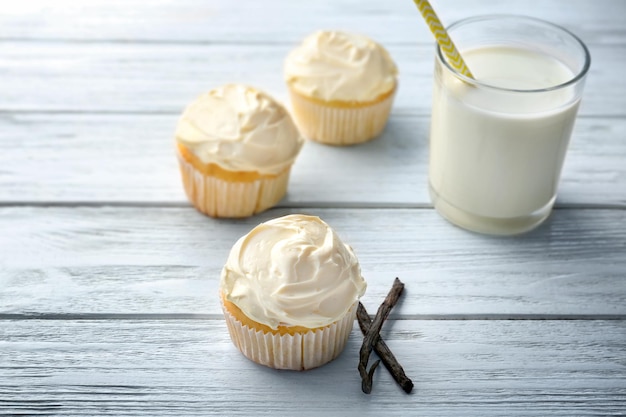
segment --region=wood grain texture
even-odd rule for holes
[[[0,141],[0,202],[98,202],[186,204],[173,149],[173,135],[178,115],[52,114],[0,114],[0,128],[6,140]],[[427,190],[429,117],[393,115],[381,138],[359,146],[346,148],[331,147],[307,142],[293,167],[288,193],[280,207],[382,207],[431,206]],[[577,121],[561,178],[557,206],[564,207],[585,205],[626,207],[626,119],[604,118],[582,118]]]
[[[133,320],[68,321],[29,320],[25,321],[0,321],[0,410],[7,413],[74,415],[262,415],[281,416],[335,414],[340,407],[342,416],[406,416],[409,409],[412,415],[619,415],[626,407],[626,366],[623,355],[626,348],[626,323],[621,321],[398,321],[385,323],[384,337],[416,385],[414,393],[406,396],[383,368],[375,376],[373,394],[361,394],[357,367],[360,336],[355,328],[346,349],[338,359],[321,368],[301,373],[276,371],[254,364],[242,356],[230,342],[223,320]]]
[[[88,3],[71,0],[58,0],[51,4],[45,0],[26,0],[8,5],[0,13],[0,39],[40,40],[109,41],[127,42],[140,41],[156,43],[212,42],[291,43],[320,28],[334,28],[367,33],[383,42],[396,43],[432,43],[433,39],[412,1],[338,0],[330,2],[287,2],[279,0],[267,0],[263,2],[240,0],[233,2],[214,0],[149,1],[143,0],[93,0]],[[487,0],[469,0],[461,2],[439,0],[433,4],[445,25],[462,18],[482,14],[522,14],[553,21],[577,32],[587,43],[624,44],[626,39],[623,22],[626,6],[622,0],[605,0],[599,3],[587,0],[569,0],[566,5],[560,0],[512,0],[498,3]]]
[[[626,82],[619,69],[626,66],[626,2],[578,0],[438,1],[434,5],[446,25],[463,17],[489,13],[525,14],[552,21],[573,31],[589,45],[593,61],[559,189],[558,209],[542,228],[518,238],[493,238],[465,232],[446,223],[431,207],[427,193],[427,159],[434,42],[412,1],[339,0],[308,2],[283,1],[163,0],[24,0],[0,5],[0,406],[0,415],[265,415],[278,416],[537,415],[624,415],[626,402]],[[281,65],[286,54],[306,35],[322,27],[366,33],[386,46],[400,67],[400,88],[388,127],[379,140],[352,148],[332,148],[308,142],[294,167],[288,194],[278,208],[245,220],[215,220],[200,215],[185,201],[171,147],[178,114],[196,95],[224,82],[242,82],[260,87],[287,103]],[[362,394],[356,368],[360,338],[356,327],[344,353],[328,366],[305,373],[278,372],[247,361],[230,342],[216,297],[220,271],[233,242],[261,221],[293,212],[320,215],[355,249],[369,285],[363,303],[373,313],[398,275],[407,287],[382,334],[416,385],[413,395],[405,395],[382,367],[376,374],[372,396]]]
[[[287,102],[287,93],[283,78],[283,61],[295,44],[188,44],[82,43],[14,42],[0,42],[0,72],[3,76],[0,80],[0,112],[63,112],[166,113],[179,114],[189,102],[205,91],[225,83],[238,82],[255,86],[270,93],[283,102]],[[590,45],[593,62],[587,80],[580,112],[581,116],[626,116],[626,100],[621,92],[626,91],[626,81],[619,71],[610,70],[626,66],[626,45]],[[393,115],[430,115],[434,54],[434,44],[424,44],[389,45],[389,51],[399,67],[399,88],[394,102]]]
[[[354,248],[369,286],[363,301],[368,310],[375,311],[397,275],[406,283],[406,294],[393,316],[409,318],[418,315],[496,315],[504,318],[519,315],[625,315],[626,308],[626,210],[557,210],[545,225],[532,233],[516,238],[495,238],[472,234],[451,226],[430,209],[363,210],[355,209],[276,209],[246,220],[216,220],[205,217],[191,208],[95,207],[48,208],[6,207],[0,209],[0,313],[24,314],[59,313],[108,313],[221,314],[217,295],[220,271],[234,242],[261,221],[294,212],[318,215],[335,228],[344,241]]]

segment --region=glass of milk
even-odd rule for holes
[[[583,42],[567,30],[547,22],[528,17],[495,15],[466,19],[454,24],[447,29],[475,79],[468,78],[456,71],[448,62],[438,46],[435,61],[433,101],[430,138],[429,187],[432,201],[437,211],[452,223],[475,232],[504,235],[523,233],[536,227],[548,217],[554,204],[560,175],[590,63],[590,55]]]

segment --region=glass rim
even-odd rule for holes
[[[584,62],[580,71],[567,81],[558,85],[537,89],[518,89],[499,87],[469,77],[461,73],[451,66],[447,60],[443,55],[440,45],[436,42],[436,53],[437,59],[441,62],[459,79],[469,84],[494,90],[506,92],[527,93],[549,92],[561,89],[577,83],[586,75],[590,67],[591,61],[591,57],[588,49],[584,42],[576,35],[567,29],[559,25],[537,18],[523,15],[501,14],[489,14],[464,18],[453,23],[445,29],[449,32],[459,26],[487,20],[504,19],[512,19],[531,22],[547,26],[563,33],[572,38],[581,48],[584,54]]]

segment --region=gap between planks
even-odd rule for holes
[[[504,314],[413,314],[391,317],[386,321],[486,321],[490,320],[501,321],[509,320],[526,321],[589,321],[593,320],[606,321],[613,321],[626,320],[626,314]],[[26,313],[17,314],[9,313],[0,313],[0,320],[7,320],[11,321],[20,320],[100,320],[144,320],[148,321],[153,320],[223,320],[223,315],[219,314],[162,313],[58,313]]]
[[[266,40],[259,41],[251,40],[226,40],[222,39],[218,40],[164,39],[128,39],[120,38],[98,39],[46,38],[38,38],[0,37],[0,42],[31,43],[58,44],[121,45],[161,45],[220,46],[294,46],[298,41]],[[385,46],[432,46],[434,42],[428,41],[403,41],[391,40],[385,42]],[[606,46],[604,42],[585,41],[585,45],[590,46]]]
[[[251,40],[227,40],[221,39],[217,40],[165,39],[130,39],[118,38],[100,39],[56,38],[38,38],[0,37],[0,42],[30,43],[59,44],[116,45],[164,45],[168,46],[172,45],[189,46],[294,46],[298,41],[266,40],[259,41]],[[390,40],[385,42],[385,47],[394,46],[432,46],[434,42],[429,41],[404,41]],[[590,46],[606,46],[605,42],[585,41],[585,45]]]
[[[48,208],[79,208],[83,207],[94,208],[114,207],[123,208],[193,208],[188,202],[184,201],[71,201],[28,201],[0,201],[0,208],[25,207]],[[279,209],[342,209],[359,210],[382,209],[386,210],[405,209],[431,210],[435,208],[429,203],[350,202],[315,202],[303,201],[301,202],[289,202],[289,204],[279,204],[272,208]],[[553,210],[626,210],[626,204],[614,203],[561,203],[557,202]]]
[[[27,116],[30,115],[49,115],[53,116],[72,115],[101,116],[178,116],[182,113],[180,109],[172,110],[165,109],[161,110],[88,110],[64,109],[39,109],[35,108],[29,109],[22,109],[0,108],[0,116],[23,115]],[[430,113],[426,114],[422,113],[416,113],[401,107],[393,110],[393,118],[430,118]],[[607,119],[622,120],[626,116],[623,114],[577,114],[576,119]]]

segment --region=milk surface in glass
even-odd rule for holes
[[[480,81],[483,87],[477,87],[461,80],[438,60],[436,64],[431,127],[429,176],[431,197],[437,210],[450,221],[468,229],[486,233],[501,234],[519,233],[533,228],[548,216],[555,199],[560,174],[580,99],[572,88],[550,89],[570,81],[575,75],[569,67],[550,55],[524,46],[495,45],[478,47],[462,51],[462,55],[476,80]],[[548,90],[529,94],[515,90],[543,90]]]

